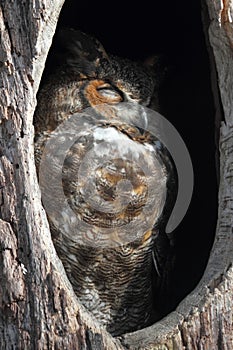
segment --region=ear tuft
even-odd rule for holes
[[[95,77],[97,73],[98,69],[101,64],[102,60],[108,61],[108,57],[103,47],[100,42],[96,39],[78,30],[75,30],[71,28],[62,28],[57,32],[55,39],[55,43],[58,48],[58,54],[59,64],[66,65],[75,72],[79,73],[86,77]]]
[[[166,56],[162,54],[157,54],[159,55],[152,55],[147,57],[144,61],[144,65],[150,69],[153,75],[154,76],[158,78],[158,80],[162,80],[165,74],[167,73],[168,69],[168,65],[167,58]]]
[[[163,56],[161,55],[151,55],[147,57],[144,61],[144,65],[148,67],[153,68],[157,66],[157,65],[161,63],[160,62]]]

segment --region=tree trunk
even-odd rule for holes
[[[233,26],[230,19],[233,14],[233,6],[232,1],[206,0],[210,19],[208,31],[210,57],[216,65],[218,88],[213,64],[213,85],[216,104],[221,100],[225,119],[221,124],[219,137],[220,167],[219,210],[215,241],[205,274],[196,289],[179,305],[177,309],[161,321],[151,327],[114,339],[105,331],[96,322],[79,303],[73,292],[62,265],[55,252],[44,211],[41,205],[39,189],[36,176],[33,153],[33,129],[32,120],[36,102],[35,98],[60,11],[64,0],[33,0],[29,1],[15,0],[0,0],[0,28],[1,32],[0,53],[0,71],[1,77],[0,96],[0,277],[0,349],[152,349],[165,350],[178,349],[204,349],[208,350],[233,348],[232,304],[233,298],[233,271],[232,267],[233,251],[232,226],[233,176],[232,172],[233,126],[233,62],[232,58],[233,44]]]

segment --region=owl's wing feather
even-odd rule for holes
[[[96,39],[80,31],[69,28],[63,28],[58,31],[56,38],[57,45],[59,49],[59,56],[61,63],[69,67],[69,69],[80,72],[83,76],[89,77],[96,77],[98,69],[101,65],[103,60],[107,61],[109,60],[108,56],[100,42]]]
[[[174,270],[175,258],[175,236],[174,232],[167,234],[166,231],[166,226],[176,200],[178,188],[178,178],[176,168],[172,158],[165,146],[161,145],[159,152],[162,161],[166,168],[167,176],[167,191],[166,202],[164,206],[162,214],[154,229],[159,231],[155,237],[153,250],[152,254],[153,258],[155,274],[154,279],[154,287],[156,291],[157,300],[156,301],[156,308],[160,310],[161,314],[166,314],[171,306],[173,297],[172,295],[173,291],[172,284],[172,274]]]

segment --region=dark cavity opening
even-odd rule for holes
[[[192,200],[186,215],[176,230],[176,260],[171,288],[172,288],[173,299],[168,308],[164,309],[164,313],[170,312],[197,284],[204,272],[208,260],[214,237],[217,219],[217,186],[215,152],[215,129],[214,125],[215,111],[210,78],[210,66],[201,17],[201,6],[198,0],[176,2],[172,1],[165,2],[157,1],[153,9],[149,2],[135,3],[127,7],[114,3],[110,6],[108,2],[78,2],[74,0],[66,0],[59,19],[58,26],[67,26],[76,28],[97,38],[103,45],[107,52],[134,60],[140,60],[154,54],[161,54],[165,55],[168,68],[168,73],[160,93],[161,112],[176,128],[182,137],[189,151],[193,163],[195,184]],[[54,53],[52,45],[50,56]],[[47,64],[47,70],[51,69]]]

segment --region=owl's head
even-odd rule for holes
[[[55,38],[55,42],[58,48],[57,58],[60,66],[60,72],[63,76],[67,75],[71,80],[82,81],[82,85],[84,93],[85,100],[88,101],[90,106],[102,103],[114,104],[121,102],[136,102],[146,106],[150,104],[151,97],[155,92],[158,79],[154,77],[159,65],[159,59],[156,55],[151,59],[144,62],[135,62],[125,58],[122,58],[107,54],[100,42],[96,39],[80,31],[67,28],[62,28],[57,34]]]
[[[79,31],[71,29],[63,28],[55,35],[54,44],[56,54],[51,56],[53,58],[48,60],[48,70],[44,77],[38,96],[38,103],[36,113],[35,123],[36,133],[46,131],[52,131],[72,114],[81,112],[86,108],[104,104],[111,105],[115,105],[124,102],[130,102],[147,106],[158,111],[157,97],[158,81],[158,75],[161,70],[160,59],[155,56],[145,64],[107,54],[99,41],[92,37]]]

